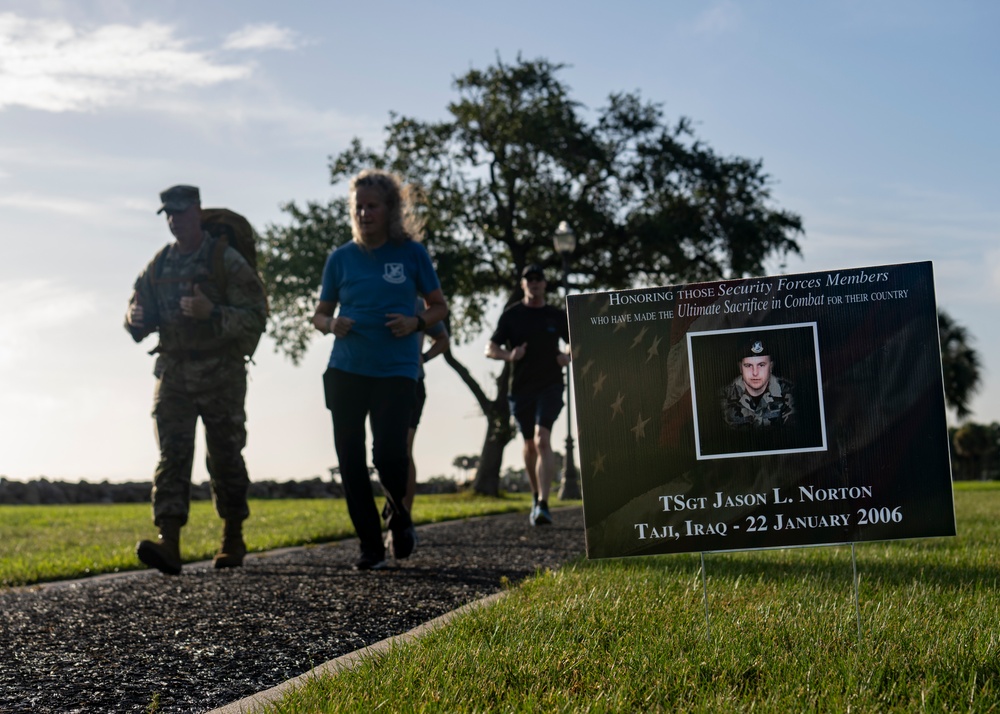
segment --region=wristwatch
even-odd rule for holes
[[[425,330],[427,325],[425,319],[420,315],[416,315],[417,323],[417,328],[416,332],[421,332]]]

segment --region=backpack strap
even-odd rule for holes
[[[166,256],[172,244],[168,243],[160,249],[151,261],[146,271],[148,279],[153,287],[158,283],[163,282],[161,278],[163,273]]]
[[[212,262],[215,282],[219,289],[221,296],[225,298],[228,281],[228,274],[225,263],[224,255],[227,248],[232,247],[252,269],[256,280],[264,294],[265,306],[265,313],[270,314],[269,305],[266,290],[259,273],[252,262],[238,250],[236,246],[231,244],[230,239],[225,233],[211,236],[216,242],[212,249]]]
[[[228,240],[224,235],[215,237],[215,244],[212,249],[212,263],[215,281],[219,289],[221,297],[225,300],[228,278],[225,266],[224,254],[229,244]]]

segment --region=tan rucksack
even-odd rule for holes
[[[218,239],[213,257],[213,264],[217,270],[222,266],[221,257],[224,252],[226,243],[236,249],[256,272],[257,268],[256,235],[248,220],[240,214],[225,208],[203,208],[201,212],[201,222],[202,228],[214,237]],[[217,276],[220,286],[225,287],[225,279],[224,270],[222,275]]]

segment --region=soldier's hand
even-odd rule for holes
[[[144,326],[144,311],[142,305],[135,300],[130,304],[127,317],[130,326],[141,330]]]
[[[128,323],[133,327],[137,327],[141,329],[143,327],[142,320],[142,305],[136,302],[135,302],[128,306]]]
[[[523,358],[525,354],[526,350],[526,343],[519,345],[514,347],[510,352],[510,361],[512,362],[517,361]]]
[[[210,319],[212,310],[214,304],[203,292],[200,285],[195,284],[193,290],[193,296],[180,298],[180,308],[183,315],[189,317],[199,320],[206,320]]]
[[[139,302],[139,297],[136,293],[132,293],[132,300],[128,305],[128,312],[124,314],[126,319],[128,320],[128,324],[141,330],[143,326],[142,321],[142,306]]]

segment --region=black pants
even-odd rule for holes
[[[366,418],[371,422],[373,462],[395,517],[408,521],[408,514],[403,506],[408,474],[407,434],[415,398],[415,381],[404,377],[369,377],[330,368],[323,376],[326,404],[332,415],[335,447],[350,517],[361,542],[361,550],[366,555],[380,558],[385,554],[381,533],[381,520],[371,487],[366,455]]]

